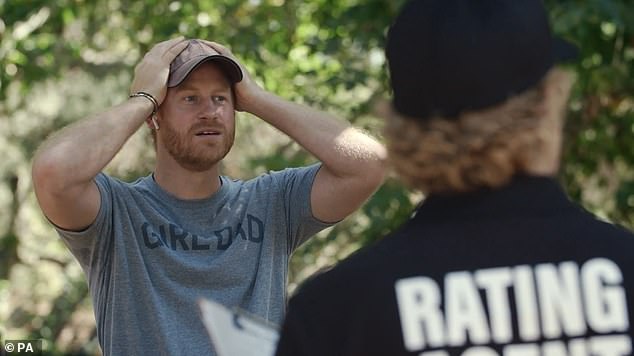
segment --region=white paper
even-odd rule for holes
[[[224,306],[216,302],[205,299],[200,299],[199,304],[201,309],[203,322],[206,327],[218,356],[273,356],[275,352],[277,343],[279,337],[279,333],[275,328],[264,321],[238,310],[231,310]]]

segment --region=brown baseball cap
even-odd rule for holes
[[[242,80],[243,76],[242,72],[238,64],[230,58],[221,54],[211,47],[200,40],[195,39],[191,39],[185,48],[172,62],[170,66],[170,72],[167,85],[169,87],[174,87],[178,85],[188,76],[191,71],[201,64],[208,61],[212,61],[216,62],[227,76],[231,83],[236,83]]]

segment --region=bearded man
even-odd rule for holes
[[[312,235],[344,218],[359,207],[377,188],[383,180],[385,150],[378,142],[330,115],[287,101],[259,87],[226,48],[217,43],[180,37],[154,45],[136,68],[130,98],[119,105],[65,128],[44,142],[33,160],[33,182],[40,206],[86,273],[94,307],[99,341],[104,355],[213,355],[213,350],[198,313],[196,300],[209,297],[228,306],[237,306],[274,323],[280,323],[285,312],[287,272],[290,254]],[[249,112],[284,132],[320,160],[317,164],[265,174],[248,181],[235,180],[221,175],[220,164],[234,143],[235,110]],[[129,184],[101,172],[129,138],[145,121],[152,130],[156,151],[156,164],[152,173]]]

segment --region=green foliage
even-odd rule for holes
[[[549,1],[555,32],[576,43],[580,49],[580,59],[574,68],[577,74],[577,84],[574,91],[566,129],[567,144],[563,155],[567,160],[562,170],[562,178],[571,195],[590,209],[604,217],[630,227],[634,226],[634,144],[632,137],[634,131],[634,4],[628,1],[609,1],[605,0],[575,1]]]
[[[52,353],[97,353],[92,312],[83,274],[36,206],[30,182],[30,161],[37,146],[46,136],[67,124],[124,100],[135,64],[154,43],[179,35],[204,38],[227,44],[266,88],[286,98],[331,111],[380,137],[381,122],[371,114],[373,99],[389,95],[383,51],[386,30],[404,0],[204,0],[200,1],[126,0],[0,0],[0,149],[0,260],[0,338],[44,338]],[[547,0],[555,32],[580,46],[580,59],[573,67],[578,77],[570,106],[561,179],[573,198],[602,217],[634,228],[634,56],[634,4],[629,0]],[[360,211],[305,245],[294,256],[291,267],[291,288],[318,269],[329,266],[398,227],[407,218],[420,196],[407,191],[395,180],[390,178]],[[238,139],[225,164],[225,173],[246,179],[264,171],[310,163],[313,159],[297,145],[255,118],[242,114],[238,121]],[[128,180],[151,171],[153,152],[147,132],[141,130],[107,169],[111,173]]]

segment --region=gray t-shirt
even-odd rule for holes
[[[211,198],[198,200],[181,200],[161,189],[150,175],[130,184],[101,174],[95,178],[101,195],[101,206],[95,222],[81,233],[57,230],[86,273],[94,306],[99,341],[105,355],[214,355],[197,306],[197,300],[202,297],[213,299],[230,307],[237,306],[276,324],[282,321],[286,304],[286,286],[289,256],[304,241],[329,225],[314,218],[310,206],[310,193],[313,181],[321,165],[317,164],[308,167],[294,168],[262,175],[252,180],[242,181],[221,177],[222,186]]]

